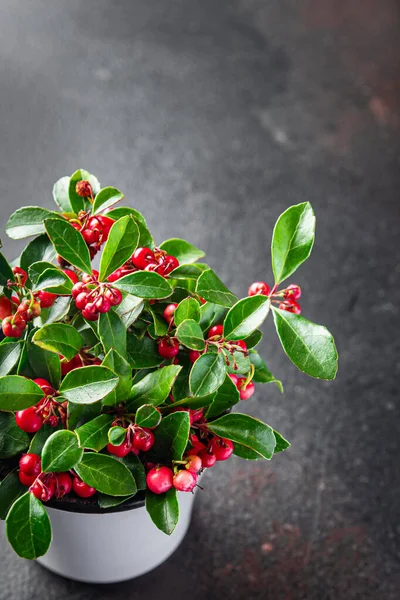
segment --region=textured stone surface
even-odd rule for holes
[[[317,239],[312,257],[292,280],[302,286],[304,315],[328,326],[336,337],[341,359],[338,380],[333,384],[308,379],[287,361],[268,322],[263,345],[271,370],[284,381],[286,394],[282,397],[274,387],[258,387],[257,398],[244,408],[272,424],[292,441],[292,449],[268,463],[247,464],[236,458],[208,473],[205,493],[199,494],[192,528],[180,550],[161,569],[137,581],[109,587],[84,586],[58,578],[14,556],[3,538],[0,544],[1,600],[108,600],[170,597],[200,599],[395,599],[399,590],[399,421],[396,416],[399,369],[399,157],[398,16],[395,0],[231,0],[145,0],[52,0],[16,0],[2,5],[0,46],[1,126],[0,194],[2,221],[18,206],[28,204],[52,205],[51,188],[55,179],[82,166],[125,191],[128,202],[146,214],[157,241],[174,235],[187,238],[207,251],[209,261],[235,293],[244,295],[249,283],[260,278],[271,279],[269,243],[274,220],[289,204],[311,200],[317,213]],[[17,253],[21,245],[4,239],[6,254]]]

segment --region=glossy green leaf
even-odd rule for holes
[[[199,259],[205,256],[204,252],[188,242],[182,239],[176,238],[172,238],[163,242],[159,247],[168,253],[167,254],[171,255],[177,258],[180,264],[190,264],[195,262]]]
[[[174,321],[176,328],[184,321],[188,319],[192,319],[198,323],[200,322],[200,306],[199,302],[195,298],[188,297],[180,302],[174,314]]]
[[[69,189],[70,177],[66,176],[61,178],[54,184],[53,189],[53,198],[55,202],[62,211],[68,213],[73,211],[69,198]]]
[[[232,354],[226,350],[222,350],[225,356],[225,361],[227,365],[227,372],[231,374],[243,375],[247,375],[251,368],[251,364],[249,356],[245,356],[244,352],[236,351]]]
[[[127,430],[123,427],[119,426],[112,426],[108,431],[107,436],[108,442],[116,446],[119,446],[125,441],[126,437]]]
[[[14,275],[11,267],[7,260],[1,252],[0,253],[0,285],[4,287],[6,287],[8,283],[9,280],[14,282]]]
[[[150,335],[155,338],[162,337],[168,333],[169,327],[163,315],[166,304],[158,304],[150,305],[149,304],[148,309],[153,318],[153,323],[150,324],[148,330]]]
[[[78,428],[75,431],[78,437],[81,448],[90,449],[97,452],[103,449],[108,443],[108,432],[114,419],[112,415],[102,414]]]
[[[7,475],[0,483],[0,519],[5,520],[9,511],[14,502],[25,493],[27,488],[20,482],[18,474],[16,470],[14,470]]]
[[[41,315],[34,319],[33,323],[35,327],[41,327],[45,325],[49,325],[56,322],[61,320],[68,314],[71,304],[71,298],[66,296],[59,296],[55,301],[52,307],[46,309],[42,309]]]
[[[34,263],[43,261],[44,262],[51,263],[56,257],[56,252],[51,242],[46,234],[42,234],[31,241],[26,247],[21,254],[20,261],[20,265],[27,273],[30,266]]]
[[[33,560],[45,554],[50,546],[52,538],[51,526],[49,518],[45,509],[41,502],[30,492],[25,492],[12,506],[7,516],[6,523],[6,532],[8,540],[16,553],[22,558]]]
[[[211,302],[207,302],[200,306],[200,324],[203,330],[203,331],[207,331],[213,326],[217,324],[222,324],[225,317],[228,311],[227,307],[220,306]]]
[[[105,510],[108,509],[113,508],[122,504],[134,498],[135,494],[123,497],[119,496],[115,497],[104,494],[99,493],[97,497],[99,507]]]
[[[290,447],[290,443],[278,432],[274,430],[274,434],[276,439],[276,446],[274,452],[276,454],[285,450]]]
[[[60,430],[53,433],[47,440],[44,445],[42,452],[42,468],[43,472],[62,472],[67,471],[75,467],[79,462],[83,455],[83,450],[79,445],[79,441],[77,436],[74,432],[67,430]]]
[[[58,255],[71,264],[84,272],[91,274],[92,272],[90,253],[87,245],[83,238],[82,234],[78,231],[65,219],[46,219],[44,224],[48,235],[54,246]]]
[[[258,330],[255,330],[254,332],[247,337],[246,336],[245,342],[248,350],[255,347],[261,342],[263,335],[262,331]]]
[[[100,264],[100,273],[99,277],[100,281],[105,281],[109,275],[115,271],[124,264],[132,255],[137,246],[139,239],[139,232],[138,227],[134,220],[130,217],[126,216],[115,222],[110,231],[109,236],[103,251]]]
[[[79,196],[76,191],[76,184],[80,181],[84,180],[89,181],[92,187],[93,194],[96,195],[100,190],[100,185],[96,177],[92,175],[87,171],[83,169],[78,169],[70,178],[68,194],[70,203],[74,212],[79,214],[79,211],[84,209],[86,205],[85,199]]]
[[[199,265],[193,264],[183,264],[178,267],[172,271],[169,275],[171,279],[181,279],[185,280],[187,279],[196,281],[200,276],[205,269],[202,269]]]
[[[83,344],[83,340],[81,335],[73,326],[62,323],[53,323],[46,325],[37,331],[36,331],[32,339],[33,343],[46,350],[60,354],[70,361],[81,349]]]
[[[194,396],[189,397],[176,401],[163,410],[172,411],[177,408],[180,407],[194,409],[203,408],[211,405],[217,393],[218,392],[213,393],[205,396],[198,396],[194,397]]]
[[[225,362],[223,357],[221,354],[209,352],[200,356],[194,364],[189,377],[189,383],[191,391],[194,396],[204,396],[212,393],[218,389],[225,380],[226,370]]]
[[[93,204],[93,214],[97,214],[102,212],[109,208],[123,199],[124,197],[123,193],[117,189],[113,187],[107,187],[100,190],[97,194],[95,200]]]
[[[29,436],[16,425],[15,417],[12,413],[6,412],[0,412],[0,460],[14,456],[27,448],[29,444]]]
[[[131,216],[136,220],[134,221],[139,221],[145,225],[146,225],[146,221],[144,216],[140,212],[133,208],[124,206],[120,206],[111,210],[107,212],[107,216],[115,220],[119,220],[121,218],[125,216]]]
[[[179,411],[165,416],[155,431],[155,441],[154,445],[148,455],[155,459],[167,464],[172,461],[177,460],[181,460],[184,452],[188,443],[190,428],[190,422],[189,413],[185,411]]]
[[[146,481],[146,474],[144,466],[140,458],[133,453],[131,453],[126,456],[120,459],[119,460],[129,469],[133,476],[135,480],[136,484],[138,490],[145,490],[147,486]]]
[[[132,369],[128,362],[115,350],[111,349],[107,354],[102,362],[102,366],[109,368],[120,378],[116,388],[102,400],[102,404],[108,406],[114,406],[120,402],[126,400],[129,396],[132,384]]]
[[[226,375],[224,382],[218,389],[211,405],[208,409],[206,415],[208,419],[217,417],[240,401],[240,397],[239,392],[236,386],[228,375]]]
[[[109,369],[103,366],[86,366],[74,370],[67,374],[62,383],[60,389],[60,393],[68,400],[76,404],[91,404],[104,398],[118,385],[118,376]]]
[[[27,349],[27,355],[28,361],[36,377],[45,379],[50,382],[54,389],[58,390],[61,378],[61,362],[58,354],[46,350],[28,340]]]
[[[10,341],[6,338],[0,345],[0,377],[2,377],[9,374],[11,370],[15,367],[21,355],[22,349],[22,342],[18,341]]]
[[[127,345],[128,359],[133,369],[151,368],[160,365],[163,359],[159,354],[157,348],[157,343],[152,339],[148,337],[141,339],[137,338],[134,334],[128,334],[127,339]]]
[[[175,380],[181,369],[180,365],[170,365],[146,375],[143,379],[133,385],[129,398],[128,407],[130,412],[135,412],[142,404],[150,404],[154,406],[160,405],[168,396]]]
[[[221,417],[218,419],[209,423],[208,427],[212,432],[221,437],[229,439],[235,443],[236,442],[257,453],[262,457],[266,459],[271,459],[273,455],[276,444],[275,436],[272,428],[259,420],[248,415],[236,413],[231,413]]]
[[[197,294],[206,300],[218,305],[226,307],[231,307],[237,302],[237,298],[222,282],[218,277],[213,270],[209,269],[202,273],[197,282],[196,290]]]
[[[144,404],[138,408],[135,417],[135,424],[139,426],[152,429],[158,426],[160,422],[162,417],[160,411],[151,404]]]
[[[173,488],[166,493],[157,495],[149,491],[146,492],[146,509],[156,527],[166,534],[171,535],[175,529],[179,519],[179,507],[176,490]]]
[[[134,295],[140,298],[159,299],[165,298],[171,295],[172,291],[171,285],[169,283],[165,278],[155,272],[137,271],[122,278],[113,283],[113,286],[118,289]]]
[[[135,494],[137,490],[136,484],[132,474],[128,468],[120,461],[108,455],[92,453],[85,453],[80,463],[74,468],[78,476],[90,486],[103,493],[113,496],[125,496]]]
[[[29,278],[32,283],[32,291],[35,292],[42,290],[46,290],[52,293],[63,295],[70,295],[72,290],[73,284],[69,277],[60,269],[49,263],[42,260],[31,265],[28,270]]]
[[[310,255],[314,241],[315,229],[315,216],[312,208],[310,202],[306,202],[288,208],[279,218],[274,229],[271,249],[272,259],[272,265],[275,278],[275,283],[278,284],[289,277]]]
[[[237,302],[228,312],[224,321],[224,337],[228,340],[242,340],[252,333],[261,325],[268,315],[270,308],[270,300],[265,296],[258,295],[246,298]]]
[[[127,293],[123,293],[123,299],[122,303],[118,306],[113,309],[120,317],[124,324],[126,328],[130,327],[137,319],[141,313],[144,307],[144,303],[142,299]]]
[[[191,349],[200,351],[204,350],[205,346],[204,335],[199,323],[192,319],[187,319],[180,324],[176,331],[176,336],[179,342],[186,347]]]
[[[323,379],[330,380],[335,378],[338,367],[338,356],[333,337],[325,327],[312,323],[301,316],[274,308],[273,311],[274,320],[276,329],[283,348],[289,358],[300,370],[313,377]]]
[[[62,429],[62,423],[58,423],[57,427],[52,427],[51,425],[45,424],[35,433],[31,440],[29,445],[28,452],[36,454],[41,455],[44,446],[48,438],[56,431]]]
[[[9,237],[13,239],[20,239],[44,233],[45,232],[44,221],[47,219],[64,221],[60,214],[41,207],[31,206],[27,206],[19,209],[11,215],[5,227],[5,229]]]
[[[261,383],[275,383],[279,390],[283,393],[283,387],[282,382],[276,379],[269,370],[266,364],[256,350],[250,350],[249,355],[251,363],[254,365],[255,369],[253,378],[254,382]]]
[[[121,355],[125,356],[127,351],[127,334],[125,326],[120,317],[112,310],[107,313],[101,313],[98,323],[98,330],[101,342],[106,354],[111,348],[117,350]]]
[[[43,393],[40,387],[31,380],[18,375],[8,375],[0,378],[0,410],[5,411],[17,411],[22,410],[34,405],[43,398]]]

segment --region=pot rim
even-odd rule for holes
[[[108,514],[128,511],[144,507],[145,505],[145,493],[142,491],[138,491],[134,497],[119,505],[108,508],[103,508],[98,505],[97,501],[88,503],[78,501],[71,502],[65,499],[51,499],[50,501],[46,502],[44,506],[49,508],[66,512],[89,514]],[[92,500],[96,500],[96,496],[95,498]]]

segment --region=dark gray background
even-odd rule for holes
[[[304,316],[327,325],[335,335],[342,360],[335,384],[311,380],[296,370],[284,356],[269,322],[266,326],[263,349],[271,370],[285,382],[286,394],[282,397],[273,386],[258,387],[256,399],[243,407],[273,425],[292,441],[292,448],[269,463],[248,464],[237,459],[211,470],[198,498],[192,528],[178,552],[154,574],[117,586],[86,586],[66,581],[15,557],[3,538],[0,542],[1,600],[106,600],[173,597],[180,599],[395,599],[399,591],[399,422],[397,418],[399,367],[399,114],[399,14],[395,0],[51,0],[7,0],[0,4],[0,195],[2,222],[20,205],[52,206],[52,182],[82,166],[98,175],[103,184],[121,187],[129,204],[144,212],[158,242],[173,235],[187,238],[207,251],[209,261],[235,293],[244,295],[252,280],[271,279],[269,247],[274,221],[288,205],[309,200],[317,213],[317,237],[312,257],[291,280],[302,285]],[[13,258],[22,246],[3,238],[6,253]]]

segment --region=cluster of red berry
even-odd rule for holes
[[[110,311],[113,306],[117,306],[121,303],[123,298],[121,292],[117,289],[113,288],[109,283],[103,283],[98,281],[99,274],[97,270],[93,270],[91,275],[83,274],[82,281],[78,281],[73,287],[72,292],[72,296],[75,300],[76,306],[81,311],[84,318],[91,321],[97,321],[100,313],[106,313]]]
[[[109,276],[108,281],[113,282],[125,276],[138,270],[153,271],[165,277],[171,273],[175,269],[179,266],[179,261],[173,256],[169,255],[164,251],[158,248],[153,250],[147,247],[139,247],[134,252],[131,259]]]
[[[96,489],[89,486],[85,483],[74,473],[71,474],[66,472],[60,473],[42,473],[41,457],[33,453],[23,454],[19,462],[19,479],[23,485],[30,488],[30,492],[43,502],[47,502],[54,496],[59,499],[70,493],[73,489],[78,496],[84,498],[88,498],[92,496],[96,493]]]
[[[120,458],[127,456],[131,452],[138,456],[140,451],[147,452],[153,447],[155,439],[153,432],[148,428],[143,428],[135,424],[130,424],[126,429],[126,434],[125,439],[122,444],[117,446],[110,443],[108,444],[107,448],[110,453]],[[116,426],[119,424],[117,420],[112,426]]]
[[[287,311],[296,314],[301,314],[301,309],[300,305],[297,301],[301,296],[301,289],[298,285],[294,284],[289,285],[287,288],[281,291],[277,292],[275,288],[271,290],[267,283],[263,282],[255,282],[248,288],[248,296],[262,295],[271,296],[273,302],[279,304],[279,309]]]
[[[57,393],[48,381],[41,378],[32,380],[42,389],[44,395],[42,399],[35,405],[26,409],[18,411],[15,414],[17,426],[22,430],[28,433],[33,433],[38,431],[44,424],[48,424],[53,427],[56,427],[60,421],[65,425],[67,414],[67,402],[61,403],[56,400]]]

